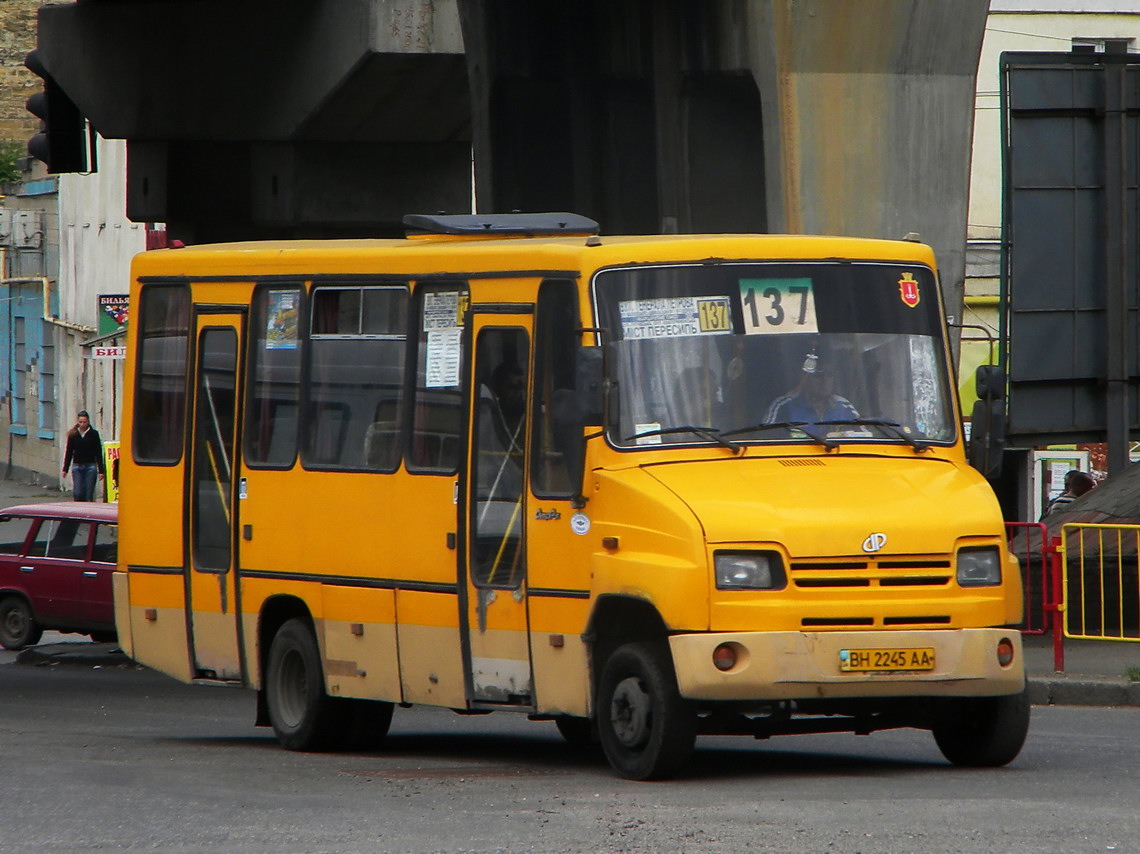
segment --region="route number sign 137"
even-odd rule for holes
[[[813,333],[818,331],[812,283],[810,278],[791,279],[741,279],[740,284],[744,323],[746,334],[768,334]]]

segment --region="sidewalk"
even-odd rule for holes
[[[1023,642],[1027,676],[1030,684],[1030,699],[1033,704],[1116,706],[1140,706],[1140,681],[1130,682],[1126,675],[1130,667],[1140,671],[1140,642],[1130,642],[1064,639],[1064,672],[1055,672],[1052,635],[1024,635]]]
[[[1140,706],[1140,682],[1130,682],[1126,675],[1129,668],[1140,668],[1140,642],[1087,641],[1066,639],[1064,643],[1064,673],[1054,671],[1053,641],[1051,635],[1026,635],[1023,639],[1026,671],[1028,677],[1031,703],[1040,705]],[[67,639],[57,643],[45,643],[20,652],[17,663],[36,664],[64,663],[91,666],[116,666],[131,663],[113,644],[96,644],[76,635],[55,636]],[[0,507],[14,504],[70,500],[70,494],[41,486],[0,479]]]

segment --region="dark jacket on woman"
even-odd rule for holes
[[[64,474],[68,471],[71,465],[97,465],[99,473],[106,473],[100,434],[92,427],[84,433],[75,430],[69,434],[63,467]]]

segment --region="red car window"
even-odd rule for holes
[[[24,517],[5,516],[0,518],[0,553],[11,554],[18,554],[22,552],[30,528],[34,520]]]

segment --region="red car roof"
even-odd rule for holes
[[[0,510],[0,515],[34,516],[38,517],[71,519],[107,523],[117,523],[118,503],[72,502],[50,502],[15,505]]]

